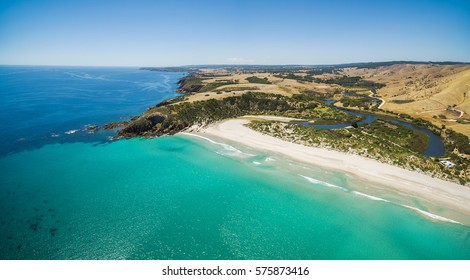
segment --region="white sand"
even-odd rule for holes
[[[260,133],[244,126],[250,120],[241,118],[237,119],[226,120],[201,130],[201,134],[207,136],[213,136],[237,142],[253,148],[268,151],[279,153],[299,161],[352,173],[362,178],[388,186],[397,191],[404,193],[430,201],[438,205],[461,212],[465,215],[470,215],[470,188],[446,181],[438,179],[419,173],[382,163],[375,160],[359,156],[321,148],[309,147],[298,144],[287,142],[277,138]]]

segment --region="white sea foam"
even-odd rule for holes
[[[182,134],[200,138],[205,140],[213,144],[220,146],[225,150],[223,151],[216,151],[218,154],[226,156],[232,156],[244,158],[256,156],[256,155],[243,152],[230,145],[223,143],[217,142],[209,138],[200,135],[184,132],[179,133]]]
[[[271,157],[267,157],[265,160],[266,162],[273,161],[277,161],[275,159]]]
[[[448,222],[452,223],[461,224],[460,222],[447,218],[434,214],[425,211],[411,206],[405,205],[401,205],[403,206],[414,211],[415,211],[424,216],[438,221]]]
[[[55,138],[61,136],[59,134],[53,133],[52,132],[51,137]]]
[[[79,74],[68,72],[64,72],[67,74],[72,77],[80,79],[98,80],[108,80],[103,77],[99,76],[91,76],[91,75],[86,73],[84,74]]]
[[[161,89],[168,90],[170,89],[169,85],[164,83],[163,84],[158,82],[154,82],[152,83],[139,83],[138,85],[143,88],[141,89],[144,91],[149,91]]]
[[[253,164],[257,165],[261,165],[261,163],[257,161],[253,161]]]
[[[327,187],[340,189],[344,191],[349,191],[346,188],[342,187],[326,182],[309,177],[302,175],[299,174],[299,176],[300,176],[312,183],[322,185]]]
[[[68,130],[70,131],[66,131],[65,134],[70,135],[75,133],[79,131],[80,130]]]
[[[352,191],[352,193],[358,195],[358,196],[362,196],[368,198],[372,200],[388,202],[390,202],[390,201],[377,197],[371,195],[365,194],[361,192],[356,191]]]

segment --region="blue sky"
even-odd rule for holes
[[[223,1],[144,1],[34,0],[26,1],[0,0],[0,64],[39,65],[144,66],[165,66],[199,64],[328,64],[354,62],[402,60],[437,61],[461,61],[470,62],[470,0],[422,1],[294,1]]]

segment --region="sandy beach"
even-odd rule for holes
[[[440,206],[446,207],[470,216],[470,188],[454,183],[431,177],[427,175],[382,163],[375,160],[359,156],[320,148],[310,147],[288,142],[253,130],[243,125],[250,121],[246,118],[239,118],[222,121],[201,130],[197,133],[206,136],[212,136],[236,142],[257,149],[278,153],[299,161],[354,174],[371,182],[376,182],[389,187],[396,191],[424,199]],[[469,220],[461,222],[468,224]]]

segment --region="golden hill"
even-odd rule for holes
[[[470,65],[464,65],[398,64],[374,69],[345,69],[344,73],[348,75],[355,75],[362,76],[366,79],[386,84],[386,86],[378,90],[377,95],[386,101],[382,109],[410,115],[428,120],[438,125],[445,125],[470,137],[470,124],[458,123],[457,120],[463,122],[470,119]],[[449,106],[456,110],[448,110]]]

